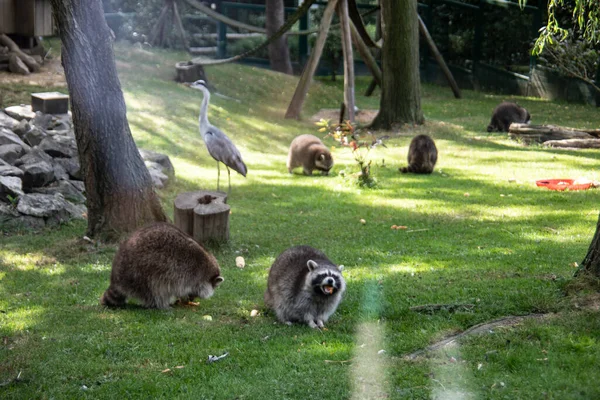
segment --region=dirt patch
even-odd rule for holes
[[[7,84],[23,84],[35,86],[61,88],[67,86],[62,65],[59,57],[55,57],[46,60],[39,72],[33,73],[26,75],[17,74],[5,71],[0,71],[0,82]]]
[[[327,119],[333,122],[337,122],[339,119],[340,109],[321,109],[309,119],[314,122],[317,122],[321,119]],[[355,118],[356,122],[362,125],[370,124],[378,113],[378,110],[360,110],[356,113]]]

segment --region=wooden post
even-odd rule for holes
[[[210,195],[206,195],[199,199],[199,203],[193,210],[193,237],[196,242],[201,243],[206,243],[207,241],[226,242],[229,240],[229,222],[230,206],[224,203],[224,197],[215,197]]]
[[[185,30],[184,30],[182,22],[178,9],[177,2],[173,0],[173,10],[177,27],[179,31],[183,44],[185,51],[189,51],[190,46],[185,34]]]
[[[295,92],[286,112],[285,117],[287,119],[291,118],[298,119],[310,85],[313,76],[322,53],[329,29],[331,24],[331,20],[338,0],[329,0],[322,17],[318,35],[315,44],[308,61],[305,67]]]
[[[174,202],[174,224],[183,231],[193,237],[200,236],[205,239],[205,232],[214,232],[216,228],[206,229],[202,226],[207,223],[214,225],[208,216],[207,211],[213,210],[217,215],[223,211],[222,207],[215,207],[214,204],[226,205],[227,199],[227,194],[219,191],[213,191],[202,190],[198,191],[182,193],[177,196]],[[223,232],[215,232],[215,240],[221,237],[229,238],[229,229],[228,218],[229,212],[227,212],[227,220],[226,224],[221,223]],[[199,217],[196,217],[196,209],[200,207],[198,210]],[[196,227],[196,218],[198,218],[198,227]],[[196,235],[196,231],[202,232]],[[230,206],[227,206],[228,211]]]
[[[348,5],[347,0],[338,1],[337,10],[341,25],[340,27],[344,61],[344,100],[348,113],[348,119],[351,123],[355,121],[355,109],[354,60],[351,40],[350,21],[348,10]]]
[[[353,22],[351,22],[350,26],[352,38],[356,47],[360,54],[363,60],[369,69],[377,85],[381,86],[382,77],[382,73],[377,62],[367,46],[362,39],[357,30]]]

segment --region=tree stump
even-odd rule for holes
[[[190,60],[186,62],[180,62],[176,63],[176,70],[177,74],[176,81],[179,82],[194,82],[198,80],[207,80],[205,74],[204,70],[202,65],[192,63]]]
[[[230,206],[226,204],[227,196],[224,192],[201,190],[200,191],[190,192],[179,194],[174,202],[174,224],[179,228],[191,236],[198,242],[202,244],[208,241],[226,242],[229,238],[229,222]]]

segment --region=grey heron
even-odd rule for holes
[[[220,162],[224,163],[228,171],[229,193],[231,189],[230,178],[230,167],[245,177],[247,173],[247,168],[238,149],[225,133],[218,128],[209,123],[207,116],[207,112],[210,99],[210,93],[204,81],[199,80],[192,83],[189,87],[203,91],[203,99],[200,110],[199,117],[199,127],[200,133],[210,155],[217,161],[218,175],[217,191],[220,189]]]

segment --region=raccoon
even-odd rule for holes
[[[412,139],[409,147],[408,158],[408,166],[400,168],[401,173],[405,173],[410,172],[420,174],[431,174],[437,161],[437,149],[434,141],[429,135],[421,134]]]
[[[281,322],[289,324],[293,322],[307,323],[311,328],[323,328],[324,324],[335,311],[347,286],[341,273],[343,266],[337,266],[327,258],[323,252],[308,246],[296,246],[286,250],[278,256],[270,269],[267,287],[264,297],[267,307],[273,309]]]
[[[530,123],[530,113],[524,108],[515,103],[509,102],[503,102],[494,109],[490,123],[487,128],[487,132],[498,131],[507,133],[512,122],[521,123]]]
[[[192,300],[197,297],[206,298],[212,296],[214,289],[225,280],[221,275],[219,266],[215,258],[193,239],[173,225],[166,223],[156,223],[137,230],[121,244],[113,260],[110,285],[101,298],[100,304],[112,307],[123,306],[129,296],[140,300],[143,306],[149,308],[167,309],[175,299]]]
[[[312,171],[316,169],[322,171],[322,175],[328,175],[329,171],[333,166],[334,162],[331,154],[329,150],[318,137],[308,134],[303,134],[295,138],[291,143],[288,156],[287,167],[290,174],[295,167],[302,166],[304,175],[312,175]]]

